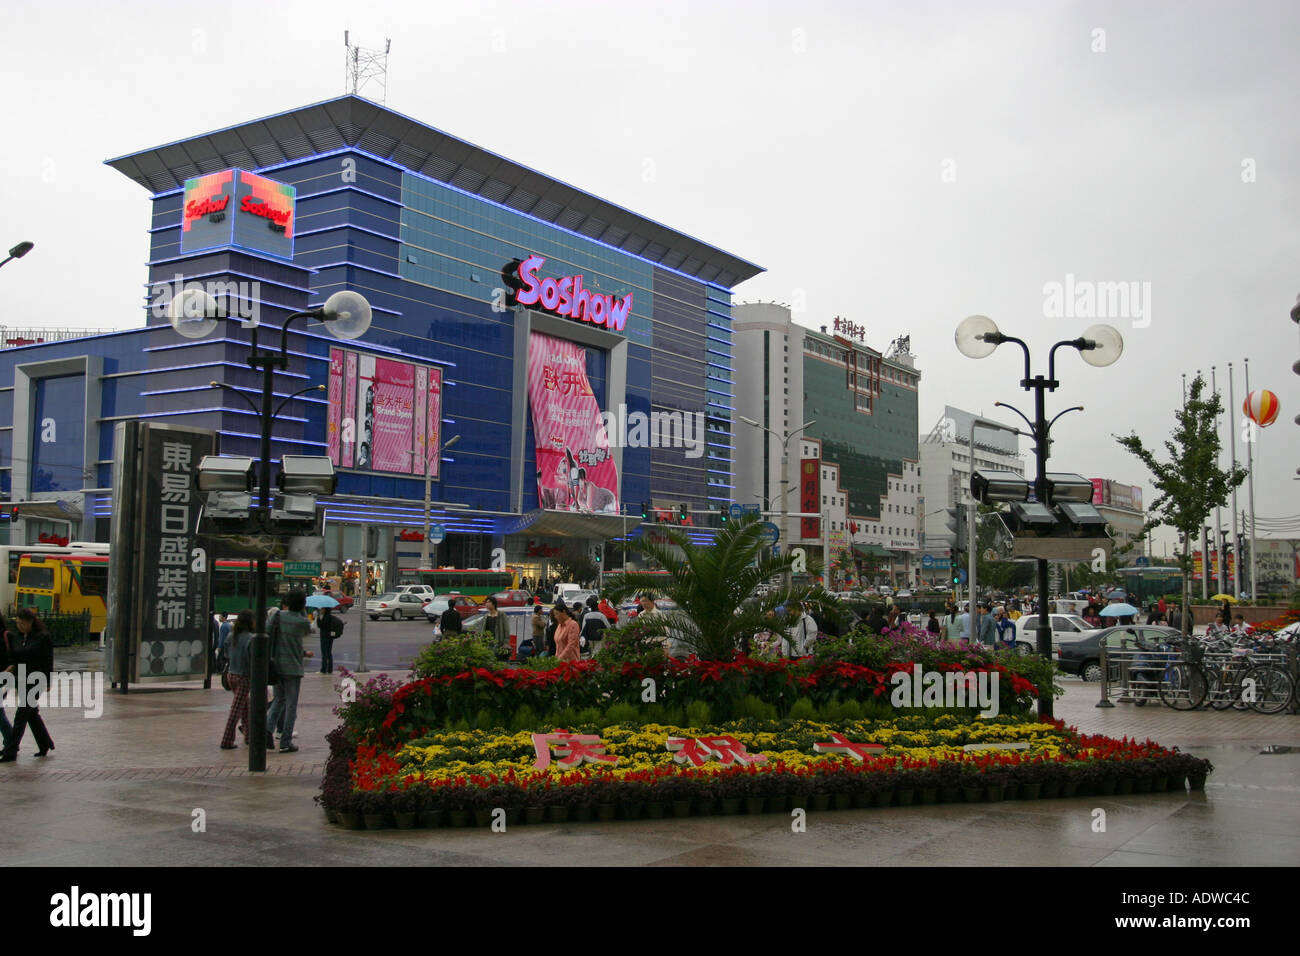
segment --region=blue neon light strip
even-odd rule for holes
[[[336,225],[297,232],[294,239],[347,229],[354,230],[383,239],[401,243],[400,237],[391,236],[359,225],[344,222]],[[303,252],[310,253],[310,249]]]
[[[215,269],[206,272],[183,275],[182,285],[200,281],[208,277],[229,275],[244,278],[251,282],[264,283],[276,287],[304,293],[310,295],[315,291],[309,287],[299,287],[283,281],[270,281],[263,276],[227,269]],[[169,280],[160,279],[142,284],[147,290],[161,285],[172,285],[175,281],[175,275]],[[176,258],[156,260],[145,263],[150,266],[171,261],[180,261]]]
[[[219,361],[215,362],[207,362],[191,365],[144,369],[119,373],[105,374],[102,378],[120,378],[174,371],[186,371],[203,368],[226,367],[245,369],[250,368],[245,364],[227,361]],[[307,374],[295,373],[277,369],[276,374],[295,379],[309,379]],[[230,340],[213,340],[217,341],[232,341]]]

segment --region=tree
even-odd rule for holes
[[[599,568],[586,550],[580,547],[572,546],[566,548],[552,559],[552,563],[561,577],[575,583],[583,584],[587,582],[596,580],[599,576]]]
[[[701,659],[726,660],[734,656],[742,639],[772,626],[769,611],[806,601],[827,610],[840,606],[821,587],[794,587],[759,594],[759,587],[793,569],[796,559],[789,551],[775,557],[765,557],[762,523],[757,516],[747,515],[726,523],[709,546],[695,545],[684,531],[675,528],[664,531],[668,544],[645,537],[640,546],[643,554],[655,560],[669,576],[631,572],[606,577],[605,592],[615,603],[641,593],[670,599],[678,608],[662,612],[660,624]],[[807,556],[808,573],[815,576],[822,571],[815,554]],[[786,616],[787,628],[796,621]]]
[[[1183,572],[1182,625],[1184,637],[1190,632],[1190,598],[1191,544],[1215,507],[1226,506],[1230,492],[1244,482],[1248,472],[1237,465],[1225,472],[1217,465],[1221,446],[1217,425],[1223,407],[1217,391],[1208,398],[1203,397],[1207,385],[1199,373],[1190,385],[1186,404],[1176,415],[1176,428],[1164,444],[1170,460],[1160,462],[1135,433],[1116,440],[1146,466],[1152,475],[1157,496],[1150,509],[1152,516],[1142,530],[1142,537],[1160,525],[1170,526],[1183,535],[1183,551],[1178,561]]]

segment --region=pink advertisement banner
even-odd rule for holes
[[[539,333],[531,333],[528,360],[528,391],[535,435],[538,491],[540,507],[553,510],[615,513],[618,509],[618,477],[601,414],[586,374],[586,351],[579,345]]]
[[[329,409],[327,444],[330,459],[342,467],[423,476],[427,451],[430,477],[438,477],[442,387],[442,369],[331,348],[328,385]]]

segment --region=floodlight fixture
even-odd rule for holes
[[[1056,503],[1057,510],[1065,519],[1068,524],[1080,528],[1101,528],[1106,524],[1106,520],[1096,507],[1089,502],[1081,502],[1069,500]]]
[[[972,473],[970,481],[971,491],[976,500],[984,503],[1025,501],[1029,499],[1033,487],[1031,482],[1015,472],[995,470],[979,470]]]
[[[251,492],[254,482],[254,458],[247,456],[218,456],[208,455],[200,460],[196,473],[196,483],[199,490],[205,492]]]
[[[303,495],[333,494],[337,486],[337,476],[331,459],[325,456],[283,455],[281,459],[281,467],[277,479],[277,485],[286,496],[298,494]]]
[[[1048,482],[1049,496],[1053,503],[1058,503],[1066,501],[1086,503],[1091,504],[1094,492],[1092,482],[1075,473],[1047,473],[1046,478]]]

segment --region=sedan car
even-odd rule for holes
[[[370,620],[376,620],[386,616],[395,621],[419,615],[426,598],[422,595],[407,593],[389,592],[366,602],[366,610]]]
[[[1076,615],[1052,614],[1050,618],[1052,627],[1051,644],[1053,655],[1063,641],[1074,641],[1084,634],[1088,634],[1096,631],[1085,621]],[[1037,615],[1025,615],[1015,621],[1017,649],[1023,654],[1034,653],[1037,649],[1037,635],[1038,619]]]
[[[438,622],[449,606],[454,607],[461,617],[463,622],[481,610],[480,606],[466,596],[454,594],[434,598],[425,604],[423,610],[428,620],[432,622]]]
[[[1103,642],[1108,649],[1119,649],[1126,638],[1129,646],[1145,645],[1152,646],[1166,642],[1180,633],[1177,629],[1166,627],[1126,625],[1107,628],[1090,632],[1082,639],[1062,642],[1056,652],[1057,664],[1063,672],[1080,675],[1086,681],[1101,681],[1100,648]]]
[[[496,601],[499,608],[510,607],[522,607],[529,606],[534,603],[528,591],[519,589],[512,589],[498,592],[492,595]]]

